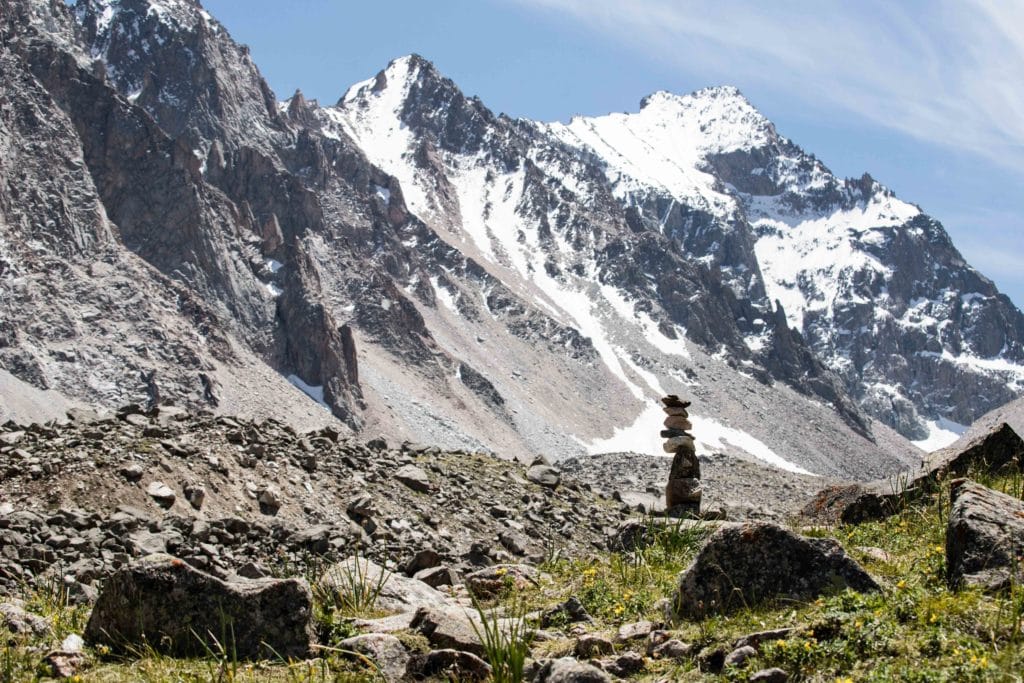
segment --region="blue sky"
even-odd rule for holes
[[[735,0],[699,3],[668,0],[461,0],[352,2],[339,0],[204,0],[204,4],[237,39],[250,46],[254,60],[282,100],[300,87],[307,96],[331,104],[353,83],[371,77],[394,58],[414,51],[431,60],[469,95],[478,95],[494,111],[542,120],[566,120],[574,114],[598,115],[614,111],[635,111],[642,97],[661,88],[682,94],[709,85],[734,84],[785,134],[842,176],[858,176],[865,171],[943,222],[966,259],[990,278],[1019,305],[1024,305],[1024,74],[1024,3],[1020,0],[929,0],[900,2],[760,1]]]

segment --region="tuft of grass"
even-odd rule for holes
[[[515,603],[506,612],[509,616],[501,618],[498,610],[487,611],[474,597],[473,606],[479,617],[480,626],[471,618],[470,624],[483,645],[485,652],[485,658],[492,667],[492,683],[518,683],[523,680],[525,662],[530,653],[531,632],[527,624],[525,608],[521,602]]]

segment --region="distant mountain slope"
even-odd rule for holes
[[[936,417],[964,421],[990,403],[1017,395],[1020,314],[957,256],[940,227],[869,180],[841,181],[786,140],[732,88],[709,89],[686,97],[655,93],[638,113],[547,125],[496,115],[416,55],[399,59],[328,107],[296,95],[278,103],[245,50],[194,0],[80,0],[70,9],[63,2],[0,0],[4,96],[19,106],[0,109],[6,147],[0,144],[0,286],[11,311],[0,326],[0,369],[40,390],[55,389],[73,400],[113,405],[164,400],[305,424],[337,419],[363,434],[496,451],[506,456],[559,458],[611,451],[657,452],[660,416],[653,399],[668,391],[694,397],[694,427],[702,452],[724,452],[792,471],[844,477],[882,476],[918,458],[914,448],[886,424],[918,439]],[[789,253],[803,254],[796,272]]]

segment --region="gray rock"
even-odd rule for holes
[[[136,463],[132,463],[121,468],[120,472],[128,481],[132,482],[139,481],[142,477],[144,473],[144,470],[142,466]]]
[[[394,473],[394,478],[407,486],[417,492],[427,493],[432,490],[432,486],[428,476],[424,470],[414,465],[409,464],[401,467]]]
[[[609,675],[600,669],[588,663],[578,661],[570,656],[557,659],[549,660],[543,664],[533,679],[533,683],[611,683],[612,679]]]
[[[147,646],[173,656],[203,656],[217,649],[214,639],[243,659],[268,658],[306,658],[313,642],[312,597],[308,585],[299,579],[227,582],[200,571],[169,555],[151,555],[112,575],[105,583],[86,627],[85,640],[93,645],[103,644],[119,653],[131,652],[133,648]],[[231,642],[224,642],[225,633],[230,633]]]
[[[361,585],[372,590],[380,589],[375,603],[376,608],[390,612],[413,612],[422,606],[440,606],[452,604],[450,599],[424,582],[395,573],[390,572],[368,559],[352,556],[329,567],[317,582],[317,590],[328,597],[341,595],[352,590],[354,586]]]
[[[651,621],[643,620],[641,621],[622,625],[618,630],[616,640],[623,643],[635,640],[647,639],[651,632],[657,629],[658,625]]]
[[[994,472],[1012,460],[1024,461],[1024,442],[1008,424],[1002,423],[989,431],[972,439],[965,444],[957,443],[929,454],[919,472],[895,476],[889,479],[860,484],[838,485],[823,489],[801,512],[807,518],[821,523],[834,524],[838,523],[853,524],[885,518],[898,512],[902,506],[933,490],[939,480],[952,476],[963,476],[975,466],[986,472]]]
[[[650,653],[653,657],[680,660],[690,657],[693,653],[694,647],[677,639],[670,639],[661,643],[650,649]]]
[[[409,661],[406,672],[406,676],[414,680],[486,681],[491,677],[491,666],[478,656],[468,652],[451,649],[441,649],[432,651],[426,654],[413,656]]]
[[[593,658],[614,653],[614,648],[613,643],[609,640],[601,636],[592,634],[587,634],[580,637],[577,641],[574,647],[574,655],[580,658]]]
[[[546,465],[533,465],[527,470],[526,475],[528,480],[538,485],[548,488],[554,489],[559,485],[561,477],[560,471],[553,467]]]
[[[43,636],[49,633],[49,625],[46,619],[26,611],[22,602],[13,598],[7,598],[5,602],[0,603],[0,625],[12,633],[19,635],[26,635]]]
[[[478,615],[462,607],[447,606],[445,607],[422,607],[418,609],[410,625],[410,629],[425,636],[433,647],[445,649],[454,649],[482,656],[486,653],[478,633],[483,633],[483,625]]]
[[[946,535],[947,578],[950,587],[977,586],[994,591],[1008,588],[1011,584],[1024,582],[1024,574],[1019,561],[1024,543],[1024,501],[966,480],[955,480],[951,485],[951,506]]]
[[[615,676],[622,678],[626,678],[636,674],[643,670],[645,666],[644,659],[640,654],[633,652],[626,652],[610,660],[603,660],[602,665],[605,671]]]
[[[176,495],[172,489],[161,481],[153,481],[148,486],[146,492],[159,506],[167,508],[172,506],[176,499]]]
[[[186,499],[193,508],[197,510],[201,509],[205,499],[206,492],[204,487],[198,484],[188,484],[183,489],[183,493]]]
[[[390,634],[382,633],[369,633],[355,636],[344,640],[339,643],[339,649],[356,652],[369,657],[376,665],[387,682],[400,682],[405,675],[410,657],[402,643],[398,638]]]
[[[739,668],[745,666],[748,660],[757,656],[757,649],[748,645],[746,645],[735,649],[726,656],[724,662],[725,666],[730,666]]]
[[[784,670],[777,667],[760,670],[751,675],[749,679],[750,683],[786,683],[789,679],[789,674]]]
[[[822,594],[849,587],[861,592],[879,590],[877,583],[831,539],[808,539],[771,523],[749,523],[719,529],[710,538],[687,570],[681,574],[673,602],[674,612],[677,618],[700,619],[709,614],[724,613],[774,599],[808,600]]]
[[[413,578],[426,584],[434,588],[447,585],[455,585],[458,581],[457,575],[450,567],[444,566],[420,570],[413,575]]]

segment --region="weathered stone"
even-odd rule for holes
[[[351,592],[355,586],[363,586],[365,590],[379,591],[376,600],[375,608],[391,612],[412,612],[423,606],[446,605],[452,603],[448,597],[421,581],[388,571],[366,558],[352,556],[329,567],[317,582],[317,589],[327,596],[334,596],[338,599],[346,593]]]
[[[735,649],[726,656],[724,662],[725,666],[730,666],[739,668],[745,666],[749,659],[757,656],[757,650],[749,645],[745,645]]]
[[[671,465],[669,476],[669,480],[674,480],[690,478],[696,479],[700,479],[700,466],[699,459],[694,455],[681,449],[676,452]]]
[[[616,640],[621,643],[637,640],[646,639],[650,633],[658,628],[658,625],[653,622],[646,620],[627,624],[620,626],[617,633]]]
[[[49,652],[44,658],[43,662],[52,677],[62,679],[67,679],[77,675],[83,669],[87,663],[86,655],[80,651],[71,651],[58,650]]]
[[[934,452],[927,456],[920,472],[896,475],[888,479],[859,484],[830,486],[820,492],[802,511],[803,516],[816,522],[830,524],[855,524],[871,520],[882,519],[897,513],[907,503],[918,499],[935,488],[938,481],[953,476],[963,476],[974,467],[984,472],[995,472],[1011,461],[1024,462],[1024,442],[1007,423],[1002,423],[987,433],[979,436],[962,445],[957,444]]]
[[[684,408],[680,406],[667,406],[663,408],[663,409],[666,414],[671,416],[675,416],[688,417],[688,411]]]
[[[749,646],[759,650],[761,643],[788,639],[797,629],[790,627],[775,629],[747,634],[736,639],[733,644],[734,649]]]
[[[669,639],[657,645],[650,649],[650,653],[653,657],[660,658],[679,660],[687,658],[691,656],[694,649],[693,645],[685,643],[677,639]]]
[[[450,567],[444,566],[421,569],[413,575],[413,578],[435,588],[442,586],[446,586],[454,585],[458,580],[456,574]]]
[[[468,652],[451,649],[433,650],[426,654],[413,656],[409,661],[406,671],[406,676],[414,680],[488,681],[491,675],[491,666],[478,656]]]
[[[1019,559],[1024,553],[1024,501],[966,480],[955,480],[951,485],[951,509],[948,521],[946,537],[947,578],[950,587],[977,586],[993,591],[1008,588],[1012,583],[1021,584],[1024,580],[1024,570]]]
[[[433,647],[469,652],[481,656],[486,653],[479,634],[484,633],[483,624],[476,612],[469,612],[466,608],[453,606],[439,607],[424,606],[418,609],[410,625],[410,629],[424,635]]]
[[[391,682],[401,681],[405,674],[410,657],[402,643],[398,638],[392,635],[383,633],[370,633],[355,636],[344,640],[339,643],[339,649],[358,653],[370,658],[379,669],[386,681]]]
[[[153,481],[148,486],[146,492],[158,505],[166,508],[172,506],[176,499],[176,495],[170,487],[160,481]]]
[[[686,478],[682,479],[670,479],[666,486],[666,508],[670,510],[680,505],[695,504],[699,504],[702,498],[703,490],[699,479],[693,478]]]
[[[49,624],[44,618],[26,611],[22,602],[13,598],[8,598],[0,604],[0,625],[12,633],[20,635],[27,635],[42,636],[49,633]]]
[[[186,499],[193,508],[197,510],[201,509],[206,496],[205,487],[195,483],[184,486],[183,492]]]
[[[561,480],[561,475],[560,471],[553,467],[546,465],[534,465],[527,470],[526,476],[529,481],[541,486],[554,489],[558,486]]]
[[[861,592],[879,590],[877,583],[832,540],[804,538],[776,525],[767,523],[750,523],[721,528],[712,535],[688,569],[680,576],[678,589],[673,599],[673,611],[678,618],[700,619],[709,614],[724,613],[775,599],[808,600],[822,594],[849,587]]]
[[[144,469],[137,463],[131,463],[121,468],[120,472],[125,479],[132,482],[138,481],[143,477]]]
[[[786,683],[789,679],[789,674],[784,670],[777,667],[759,670],[751,675],[749,679],[749,683]]]
[[[574,653],[576,657],[587,659],[614,653],[614,647],[611,641],[601,636],[592,634],[587,634],[580,637],[577,641],[574,647]]]
[[[689,452],[695,452],[695,446],[693,437],[689,436],[676,436],[668,439],[664,442],[663,447],[664,451],[668,453],[674,453],[679,449],[683,449]]]
[[[611,683],[611,677],[599,668],[585,662],[580,662],[570,656],[557,659],[549,660],[543,664],[533,679],[534,683]]]
[[[93,645],[102,644],[121,654],[144,645],[174,656],[202,656],[217,648],[215,640],[243,659],[274,657],[304,658],[309,655],[313,640],[312,599],[308,584],[298,579],[227,582],[193,568],[186,563],[168,555],[151,555],[114,574],[106,581],[86,627],[84,638]]]
[[[626,678],[638,673],[644,669],[645,665],[643,657],[639,654],[634,652],[625,652],[617,657],[606,660],[602,660],[602,665],[605,671],[615,676],[622,678]]]
[[[687,431],[692,429],[692,424],[686,417],[671,415],[664,420],[664,426],[669,429],[675,429]]]
[[[394,478],[415,491],[425,493],[430,492],[432,488],[429,478],[425,471],[414,465],[409,464],[401,467],[394,473]]]

